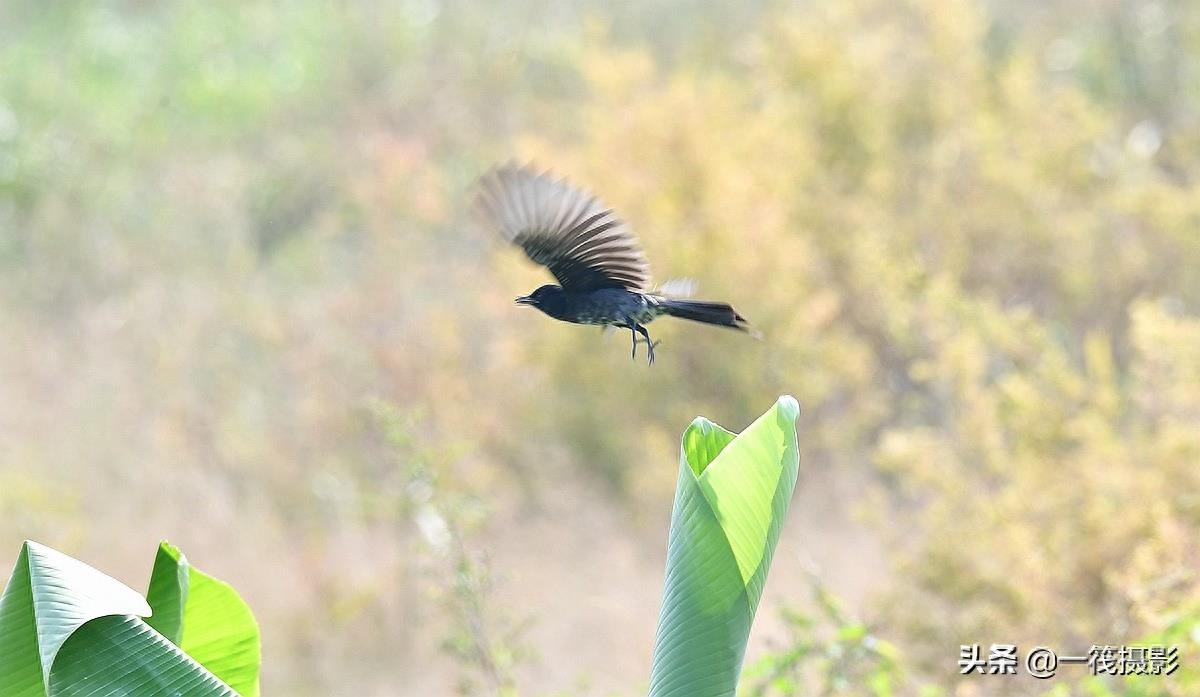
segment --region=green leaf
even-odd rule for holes
[[[766,576],[795,484],[799,459],[794,428],[800,407],[792,397],[786,395],[738,436],[703,418],[697,418],[683,435],[680,470],[668,543],[666,579],[651,672],[650,697],[714,697],[734,695],[750,629],[765,583]]]
[[[72,633],[93,619],[116,614],[146,615],[150,612],[145,600],[133,590],[86,564],[38,543],[26,541],[4,594],[0,601],[0,695],[40,695],[50,691],[50,673],[61,648]]]
[[[22,551],[3,595],[0,599],[0,694],[16,697],[31,697],[44,695],[44,682],[38,650],[37,629],[33,611],[32,587],[30,583],[27,546]]]
[[[159,547],[147,597],[154,612],[149,624],[244,697],[257,697],[259,693],[259,674],[261,659],[259,628],[248,606],[229,585],[192,567],[178,548],[164,542]]]
[[[50,697],[96,696],[138,696],[185,695],[189,697],[238,697],[232,689],[139,618],[127,615],[98,618],[86,623],[67,640],[54,664],[50,678]]]
[[[67,695],[145,696],[184,695],[191,697],[237,697],[232,689],[137,616],[149,614],[150,608],[140,595],[114,579],[62,553],[33,542],[26,541],[0,603],[0,695],[7,697],[39,697]]]
[[[184,612],[188,589],[188,566],[180,550],[176,547],[164,541],[160,544],[153,567],[147,597],[153,613],[146,622],[152,627],[177,646],[181,643]]]

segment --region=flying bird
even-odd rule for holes
[[[658,288],[652,287],[649,266],[632,230],[610,208],[592,194],[547,171],[539,172],[532,167],[509,164],[490,171],[479,179],[474,209],[483,224],[496,228],[506,240],[521,247],[529,259],[548,268],[559,283],[543,285],[528,295],[516,298],[516,304],[531,306],[556,319],[567,322],[630,329],[632,342],[632,356],[635,360],[640,333],[646,343],[648,364],[653,364],[657,341],[653,342],[645,325],[663,315],[749,332],[747,321],[728,303],[688,300],[671,291],[680,284],[669,282]]]

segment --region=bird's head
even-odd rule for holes
[[[516,304],[533,306],[552,316],[561,310],[565,301],[563,289],[559,286],[551,284],[547,284],[535,290],[529,295],[519,297],[515,299]]]

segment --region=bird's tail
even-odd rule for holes
[[[732,306],[726,303],[662,298],[660,304],[666,314],[672,316],[703,323],[730,328],[760,336],[758,332],[753,330],[746,319],[739,314]]]

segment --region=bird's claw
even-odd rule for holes
[[[636,348],[639,343],[647,343],[648,365],[653,364],[655,359],[654,350],[661,342],[661,340],[655,340],[652,342],[648,339],[644,339],[635,337],[633,340],[633,344],[631,354],[631,359],[636,359]]]
[[[636,350],[639,342],[643,342],[647,344],[647,349],[648,365],[652,365],[655,359],[654,354],[655,347],[659,345],[660,340],[651,341],[650,337],[645,328],[637,325],[629,326],[631,331],[632,343],[631,359],[636,359]],[[642,338],[637,337],[640,331]]]
[[[648,339],[647,341],[648,347],[648,365],[652,365],[655,359],[654,348],[660,344],[662,340],[656,340],[651,343]]]

